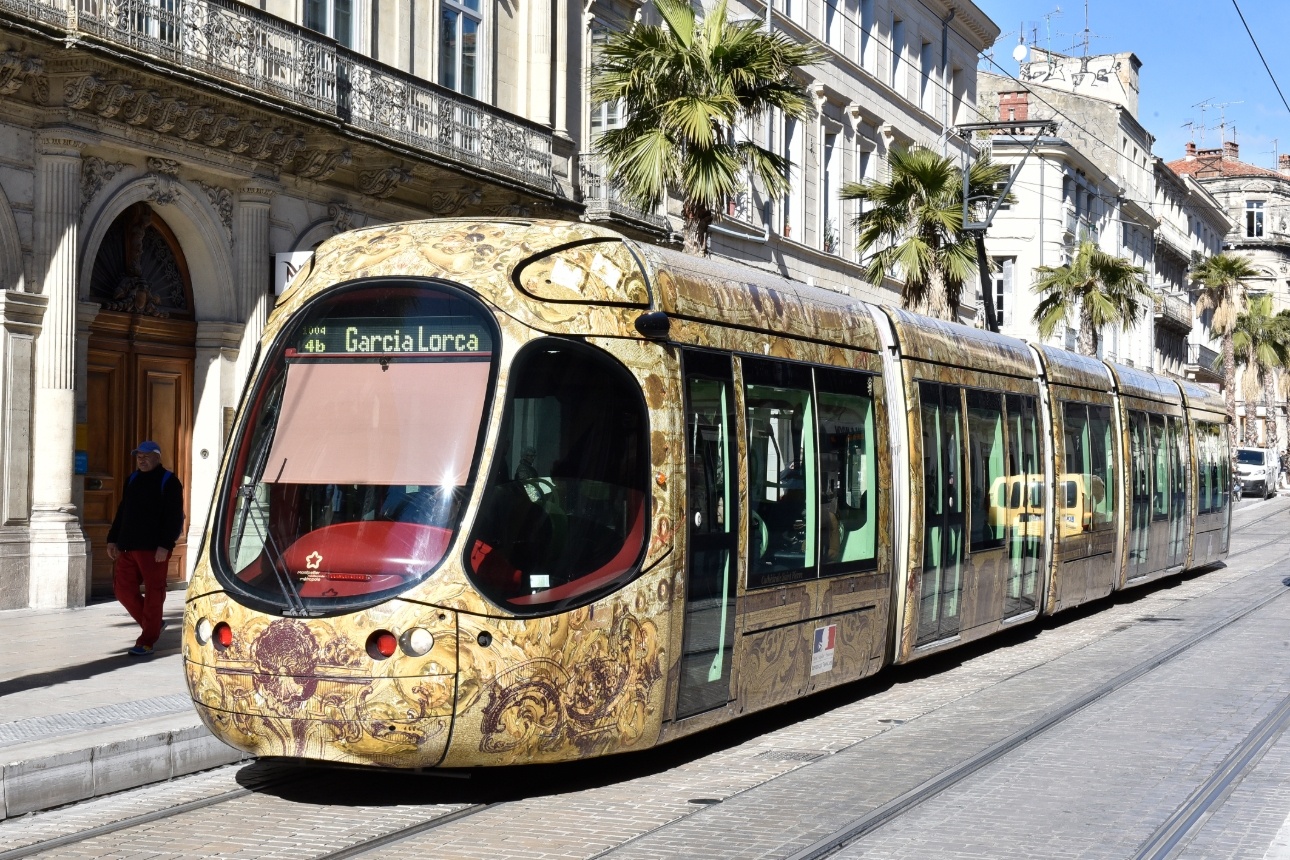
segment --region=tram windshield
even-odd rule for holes
[[[494,356],[494,324],[476,303],[444,290],[396,284],[345,291],[317,307],[281,339],[252,396],[250,413],[238,440],[221,507],[221,536],[215,569],[240,590],[287,609],[333,608],[408,587],[438,566],[456,530],[475,463]]]

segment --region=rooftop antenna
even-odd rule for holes
[[[1212,106],[1213,98],[1202,101],[1191,106],[1200,110],[1201,116],[1201,123],[1195,127],[1200,130],[1200,136],[1199,145],[1203,148],[1205,141],[1205,132],[1208,128],[1205,123],[1205,112]]]
[[[1243,104],[1243,101],[1232,101],[1212,105],[1220,110],[1220,122],[1219,126],[1220,134],[1220,143],[1226,142],[1225,132],[1226,126],[1225,111],[1226,107],[1233,105]],[[1235,125],[1233,125],[1233,142],[1235,142]]]
[[[1272,141],[1272,148],[1270,151],[1273,156],[1273,160],[1274,169],[1279,169],[1279,156],[1278,145],[1279,139],[1275,138]],[[1267,150],[1262,154],[1267,154]]]
[[[1085,0],[1084,5],[1084,10],[1085,24],[1083,32],[1083,56],[1088,57],[1088,51],[1090,30],[1089,23],[1089,0]]]

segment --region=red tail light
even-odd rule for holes
[[[227,622],[220,622],[213,628],[212,640],[218,648],[222,649],[230,647],[233,640],[233,636],[231,628]]]
[[[386,659],[393,655],[397,649],[397,639],[394,634],[388,631],[381,630],[372,633],[367,642],[367,652],[375,659]]]

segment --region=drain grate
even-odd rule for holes
[[[767,750],[757,754],[756,758],[774,761],[788,761],[809,762],[825,757],[826,753],[794,750]]]

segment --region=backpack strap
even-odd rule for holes
[[[171,478],[173,473],[168,470],[163,470],[163,474],[160,487],[162,492],[164,493],[164,489],[168,480]]]

